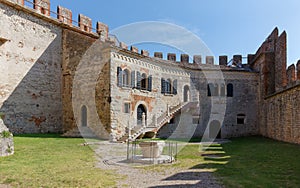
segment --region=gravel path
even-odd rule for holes
[[[156,171],[145,170],[137,167],[133,167],[132,164],[125,163],[126,156],[126,144],[120,144],[105,142],[101,142],[95,150],[99,157],[99,162],[97,166],[98,168],[114,170],[122,176],[125,176],[125,178],[119,180],[117,186],[118,187],[130,187],[134,188],[155,187],[160,188],[169,187],[173,187],[177,188],[182,187],[195,187],[199,188],[203,187],[208,188],[218,188],[223,186],[218,183],[216,179],[211,172],[207,172],[207,170],[201,169],[188,169],[186,170],[174,168],[167,168],[164,170],[158,172]]]

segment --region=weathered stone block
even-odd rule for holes
[[[211,65],[215,64],[214,63],[214,57],[212,56],[206,56],[206,64]]]
[[[149,52],[146,50],[141,50],[141,54],[145,56],[149,57]]]
[[[193,63],[196,64],[202,64],[202,59],[201,55],[194,55],[193,58]]]
[[[167,59],[171,61],[176,61],[176,54],[172,53],[168,53],[167,55]]]
[[[13,136],[9,131],[7,127],[4,124],[2,119],[0,119],[0,157],[3,156],[8,156],[13,154],[14,153],[14,149]]]
[[[255,55],[256,54],[248,54],[247,59],[247,64],[248,64],[252,63],[253,59],[254,61]]]
[[[33,0],[34,5],[34,9],[41,14],[48,16],[50,16],[50,0]]]
[[[238,66],[236,65],[241,65],[242,63],[242,55],[234,55],[233,58],[233,63],[231,64]]]
[[[125,42],[120,42],[120,46],[123,50],[124,49],[128,50],[128,48],[127,44],[123,43]]]
[[[288,84],[292,84],[296,79],[295,65],[293,64],[289,66],[287,70],[287,78]]]
[[[137,47],[133,46],[131,46],[130,50],[133,52],[138,53],[139,51]]]
[[[72,26],[72,11],[66,8],[59,6],[57,8],[57,19],[63,22],[64,23],[68,24],[68,25]]]
[[[154,57],[159,58],[163,59],[161,58],[163,58],[163,53],[161,52],[154,52]]]
[[[91,32],[92,30],[92,21],[89,17],[82,15],[84,14],[79,14],[78,18],[78,22],[79,26],[82,31]]]
[[[189,63],[189,55],[187,54],[181,54],[181,62],[184,63]]]
[[[108,25],[105,24],[101,22],[97,22],[97,26],[96,27],[97,33],[99,33],[102,40],[105,41],[108,39],[109,32],[109,28]]]
[[[297,80],[300,80],[300,60],[298,60],[297,65]]]
[[[20,5],[24,6],[24,0],[8,0],[14,3],[20,4]]]
[[[222,65],[226,66],[228,61],[228,57],[226,56],[219,56],[219,65]]]

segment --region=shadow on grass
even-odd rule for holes
[[[221,187],[216,181],[211,178],[211,173],[213,172],[180,172],[162,180],[167,182],[170,181],[185,181],[179,184],[175,184],[161,185],[150,187],[153,188],[174,188],[193,187],[215,187],[213,188]]]
[[[14,136],[14,137],[29,138],[65,138],[63,137],[59,134],[17,134],[15,135]]]

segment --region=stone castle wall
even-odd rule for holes
[[[36,133],[61,132],[62,110],[61,87],[61,74],[62,42],[61,38],[62,34],[62,29],[56,25],[48,21],[36,17],[24,9],[20,11],[0,2],[0,40],[0,81],[1,79],[0,88],[0,110],[4,115],[4,124],[14,133]]]
[[[0,110],[6,126],[14,133],[29,133],[68,132],[87,125],[97,136],[104,138],[123,136],[128,126],[137,126],[137,106],[142,105],[147,109],[146,124],[150,125],[167,110],[187,100],[193,103],[181,110],[181,114],[177,114],[173,121],[161,129],[159,135],[166,136],[175,134],[183,136],[193,131],[193,136],[210,135],[210,126],[221,124],[221,137],[232,137],[258,134],[287,142],[300,143],[299,132],[299,95],[300,63],[290,66],[286,71],[286,33],[278,34],[277,27],[268,37],[255,54],[248,56],[248,65],[242,65],[242,56],[236,54],[231,61],[234,68],[227,67],[228,60],[226,56],[219,56],[219,65],[214,65],[214,56],[205,57],[206,64],[202,64],[202,57],[195,55],[191,64],[188,55],[182,54],[178,63],[175,54],[167,54],[167,60],[162,60],[162,53],[155,53],[151,59],[147,51],[142,50],[140,54],[138,49],[132,46],[129,51],[124,43],[116,44],[117,40],[108,37],[108,27],[101,22],[97,22],[97,29],[92,29],[92,20],[86,16],[79,14],[77,27],[72,24],[72,11],[59,6],[57,12],[57,19],[50,18],[50,1],[46,0],[41,2],[34,1],[32,9],[24,7],[24,0],[0,0],[0,67]],[[152,86],[151,91],[118,85],[118,68],[131,72],[135,71],[152,77]],[[162,93],[161,88],[162,79],[176,81],[177,89],[176,94]],[[217,85],[219,94],[215,96],[208,96],[208,84]],[[232,84],[233,90],[233,96],[226,96],[228,91],[224,89],[228,84]],[[129,113],[125,112],[125,103],[130,105]],[[82,115],[85,110],[87,115]],[[224,91],[222,96],[222,86]]]
[[[260,130],[261,135],[278,140],[288,142],[300,144],[300,115],[299,117],[300,111],[300,86],[299,84],[296,86],[279,93],[273,95],[266,98],[261,106],[262,111],[264,112],[263,119],[261,119]]]
[[[259,113],[258,117],[260,134],[267,137],[282,141],[294,143],[300,143],[299,129],[300,131],[299,110],[300,98],[299,84],[300,76],[297,76],[300,71],[299,64],[290,66],[286,70],[286,51],[287,53],[286,44],[286,33],[278,34],[278,30],[276,27],[271,34],[267,38],[256,53],[252,63],[253,68],[260,72],[260,78],[258,98],[259,104]]]

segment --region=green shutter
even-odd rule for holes
[[[141,89],[141,76],[140,72],[137,72],[137,89]]]
[[[161,78],[161,92],[163,95],[166,91],[166,83],[164,79],[165,78]]]
[[[148,91],[152,91],[152,76],[151,74],[148,78]]]
[[[121,87],[122,85],[122,71],[121,67],[117,67],[117,86]]]
[[[177,80],[174,80],[173,83],[173,94],[176,95],[177,95]]]
[[[136,84],[135,86],[135,71],[132,71],[131,74],[131,87],[134,88],[135,88]]]

